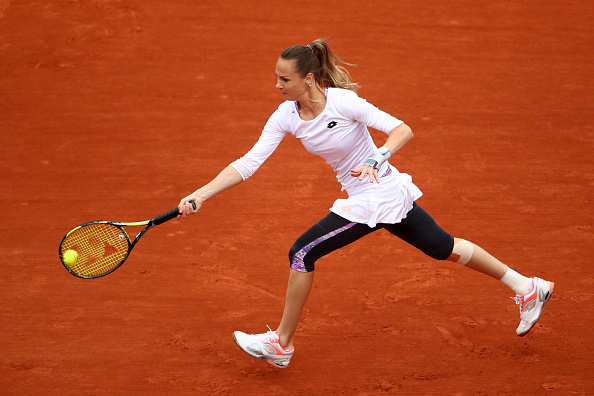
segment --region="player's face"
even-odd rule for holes
[[[293,101],[298,100],[307,92],[307,85],[306,78],[302,78],[295,70],[296,60],[287,60],[279,58],[277,62],[275,70],[276,80],[276,88],[280,90],[285,99]]]

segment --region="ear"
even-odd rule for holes
[[[314,85],[315,83],[315,79],[313,73],[312,74],[311,72],[307,74],[305,78],[305,83],[309,85]]]

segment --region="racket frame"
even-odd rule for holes
[[[126,261],[135,245],[146,232],[155,226],[176,218],[179,214],[178,208],[175,208],[152,219],[139,222],[116,222],[101,220],[83,223],[69,231],[62,239],[58,248],[58,254],[62,263],[69,273],[79,278],[86,279],[95,279],[109,274],[117,269]],[[62,254],[62,246],[64,242],[72,233],[80,228],[95,224],[106,224],[118,227],[126,239],[128,244],[128,249],[125,255],[118,264],[109,270],[100,274],[94,275],[85,275],[77,273],[65,263]],[[131,241],[129,235],[123,227],[139,227],[141,226],[145,226],[136,236],[133,242]],[[194,201],[191,202],[195,210],[196,209],[196,205]]]

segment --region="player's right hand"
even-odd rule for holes
[[[181,200],[178,207],[180,213],[176,218],[184,217],[184,219],[187,215],[196,213],[201,207],[204,201],[201,197],[196,194],[191,194]],[[192,204],[191,201],[194,201],[196,207],[195,210]]]
[[[350,169],[351,176],[356,177],[361,181],[368,175],[370,184],[374,182],[374,180],[380,183],[380,180],[378,174],[378,170],[369,165],[365,164],[355,169]]]

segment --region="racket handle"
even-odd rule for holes
[[[178,208],[176,208],[154,218],[152,221],[154,225],[158,225],[173,219],[177,217],[180,213]],[[196,205],[194,201],[189,201],[191,202],[194,209],[196,209]]]

